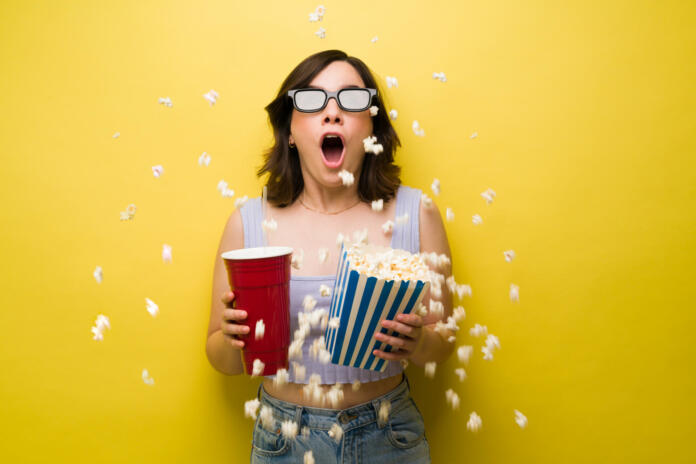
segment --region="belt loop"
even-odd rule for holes
[[[407,387],[410,394],[411,387],[410,389],[410,383],[407,376],[405,371],[404,370],[403,374],[406,384]]]
[[[261,395],[263,384],[264,383],[260,383],[259,386],[257,393],[257,399],[261,400]]]
[[[298,405],[296,406],[295,417],[295,422],[297,423],[298,429],[298,434],[301,433],[301,421],[302,417],[303,407],[302,405]]]
[[[372,400],[371,403],[373,407],[375,412],[376,422],[379,429],[385,428],[386,424],[387,423],[383,423],[380,419],[379,410],[380,412],[380,402],[376,400]]]

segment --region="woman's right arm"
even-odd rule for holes
[[[224,262],[220,256],[224,252],[229,250],[243,248],[243,226],[240,213],[237,209],[228,219],[223,232],[215,259],[211,307],[206,346],[206,354],[211,365],[220,372],[227,375],[237,375],[243,373],[243,367],[241,353],[243,342],[235,338],[236,334],[248,333],[248,326],[237,323],[247,317],[243,310],[232,309],[232,301],[234,297],[230,290]]]

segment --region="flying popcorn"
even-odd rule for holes
[[[347,242],[347,240],[345,236],[341,233],[338,233],[336,240],[336,244],[339,248]]]
[[[212,89],[207,92],[207,93],[203,94],[203,98],[207,100],[210,104],[210,106],[213,106],[216,102],[219,95],[217,92]]]
[[[478,134],[479,133],[475,132],[469,137],[472,139],[478,136]]]
[[[303,306],[304,310],[308,312],[313,310],[317,303],[316,299],[311,295],[308,294],[304,297],[303,302]]]
[[[525,415],[524,415],[519,411],[515,409],[514,411],[515,417],[515,421],[520,428],[525,428],[527,424],[527,419]]]
[[[383,152],[383,146],[377,143],[377,136],[371,136],[363,139],[364,149],[366,153],[372,153],[377,155]]]
[[[487,335],[487,326],[483,326],[477,323],[476,322],[475,326],[470,329],[470,335],[474,337],[478,337],[482,336]]]
[[[319,294],[323,297],[329,297],[331,294],[331,288],[328,286],[324,284],[321,284],[319,290]]]
[[[493,359],[493,351],[491,347],[487,346],[480,347],[483,354],[483,359],[488,361],[492,361]]]
[[[490,204],[493,202],[496,195],[495,191],[494,191],[490,188],[480,194],[485,199],[488,204]]]
[[[151,314],[152,317],[156,317],[159,312],[159,308],[158,305],[148,298],[145,298],[146,302],[146,307],[147,311]]]
[[[387,235],[391,234],[393,230],[394,224],[391,220],[388,220],[381,226],[384,234]]]
[[[273,378],[273,382],[274,386],[279,387],[288,383],[289,381],[289,374],[287,370],[287,369],[282,368],[277,370],[275,377]]]
[[[154,380],[150,375],[147,369],[143,369],[141,376],[144,383],[148,385],[154,385]]]
[[[341,384],[334,384],[326,395],[328,401],[331,405],[335,410],[343,399],[344,395],[343,390]]]
[[[446,208],[446,218],[448,222],[453,222],[455,217],[455,216],[451,208],[447,207],[449,208]]]
[[[430,313],[440,317],[444,314],[444,307],[443,303],[439,301],[431,300],[429,306]]]
[[[100,284],[101,284],[103,280],[103,272],[101,267],[100,266],[96,266],[95,270],[93,272],[93,276],[99,285]]]
[[[302,339],[298,339],[291,342],[288,351],[288,359],[302,359],[303,357],[302,347],[304,340]]]
[[[457,322],[463,320],[466,316],[465,310],[462,306],[458,306],[454,308],[453,313],[453,319]]]
[[[404,213],[403,215],[399,216],[396,217],[396,224],[402,225],[407,223],[409,219],[409,217],[408,213]]]
[[[393,120],[397,119],[398,115],[398,111],[394,109],[393,109],[389,111],[389,117]]]
[[[91,328],[93,335],[93,340],[102,341],[103,339],[103,333],[105,329],[110,329],[110,323],[108,317],[100,314],[97,317],[95,324],[95,326]]]
[[[255,420],[257,416],[257,413],[260,403],[259,399],[255,398],[256,399],[250,400],[245,402],[244,406],[245,416]]]
[[[272,218],[267,220],[263,220],[262,225],[263,230],[267,232],[270,231],[277,231],[277,222]]]
[[[422,202],[425,207],[428,208],[432,207],[433,203],[431,198],[426,194],[422,194],[421,199]]]
[[[296,381],[303,381],[306,376],[306,368],[305,366],[293,361],[293,368],[295,376]]]
[[[386,81],[388,89],[389,88],[394,87],[398,87],[398,82],[396,77],[386,76]]]
[[[368,232],[367,228],[365,228],[361,230],[357,230],[353,232],[353,244],[356,245],[363,244],[367,245],[368,243]]]
[[[440,182],[439,179],[435,178],[432,183],[431,186],[431,188],[433,192],[436,196],[440,194],[441,188]]]
[[[323,391],[320,386],[321,382],[321,376],[318,374],[312,374],[307,385],[303,386],[303,393],[306,398],[310,398],[317,402],[323,402]]]
[[[223,180],[220,180],[217,187],[218,191],[220,191],[222,196],[227,198],[231,198],[234,194],[234,190],[229,189],[228,186],[227,182]]]
[[[466,378],[467,376],[464,368],[456,368],[454,372],[459,378],[460,382],[463,382]]]
[[[371,206],[372,210],[375,211],[382,211],[383,209],[383,203],[384,203],[383,199],[380,199],[372,201]]]
[[[372,43],[376,43],[378,40],[378,36],[376,36],[372,38],[371,41]]]
[[[433,72],[433,79],[437,79],[444,83],[445,82],[447,81],[444,71],[439,73],[435,72],[434,74]]]
[[[170,245],[164,244],[163,243],[162,256],[163,262],[167,262],[171,263],[172,261],[172,249]]]
[[[266,405],[262,405],[259,416],[259,420],[262,426],[267,430],[271,431],[275,429],[276,425],[276,421],[273,415],[272,409]]]
[[[481,427],[482,425],[482,421],[480,417],[476,412],[472,412],[467,423],[467,427],[470,431],[474,432],[478,431]]]
[[[514,251],[515,250],[508,250],[503,252],[505,259],[508,262],[512,262],[516,255]]]
[[[331,428],[327,434],[331,437],[338,443],[342,440],[343,430],[337,423],[333,423],[332,427]]]
[[[361,382],[357,379],[352,382],[352,389],[353,391],[357,391],[359,390],[361,386]]]
[[[401,365],[404,370],[408,367],[409,363],[407,359],[402,359],[399,361]]]
[[[262,318],[256,321],[255,332],[255,339],[258,340],[262,339],[264,337],[265,329],[265,325]]]
[[[304,460],[304,464],[315,464],[315,461],[313,456],[313,452],[310,450],[308,451],[306,451],[303,458]]]
[[[460,400],[458,394],[451,389],[449,389],[445,392],[446,400],[447,398],[447,403],[451,406],[453,410],[457,410],[459,408]]]
[[[297,270],[301,270],[303,263],[304,254],[304,250],[300,248],[298,252],[293,252],[291,259],[291,267]]]
[[[424,129],[421,128],[418,121],[414,120],[412,124],[412,129],[415,135],[421,137],[425,136],[425,134]]]
[[[316,35],[321,39],[325,38],[326,34],[325,35],[326,31],[323,27],[320,27],[318,31],[315,32],[315,36]]]
[[[494,347],[500,349],[500,345],[498,337],[492,334],[488,334],[485,342],[486,346]]]
[[[460,300],[461,299],[462,299],[464,295],[471,297],[472,295],[472,291],[470,285],[466,284],[458,284],[456,287],[456,292]]]
[[[172,107],[173,105],[172,101],[171,101],[170,97],[160,97],[158,100],[159,104],[163,104],[168,107]]]
[[[379,109],[379,107],[373,105],[369,108],[370,114],[372,117],[377,116]]]
[[[472,216],[472,221],[474,224],[475,225],[479,225],[482,223],[482,219],[480,215],[476,214]]]
[[[422,317],[423,317],[427,316],[428,312],[428,310],[426,306],[421,302],[415,312],[416,312],[416,314]]]
[[[333,329],[337,329],[340,325],[340,318],[336,317],[332,317],[328,323],[328,327]]]
[[[281,423],[281,429],[282,435],[286,438],[291,439],[295,439],[297,435],[298,431],[298,425],[295,421],[287,420]]]
[[[391,402],[388,400],[381,400],[378,415],[378,419],[380,423],[385,424],[388,422],[391,409]]]
[[[203,152],[198,159],[198,161],[199,165],[204,166],[202,165],[209,166],[211,159],[210,155],[205,152]]]
[[[132,220],[136,212],[136,206],[137,205],[131,204],[129,205],[128,205],[125,212],[121,212],[120,214],[120,218],[122,221],[125,220]]]
[[[314,22],[321,21],[322,20],[325,13],[326,9],[323,5],[319,5],[315,10],[314,12],[309,13],[309,20],[310,22]]]
[[[234,205],[236,209],[238,209],[242,207],[248,200],[248,196],[244,196],[236,199]]]
[[[112,136],[112,138],[118,138],[120,136],[120,132],[115,132]]]
[[[467,345],[463,345],[458,348],[457,351],[458,358],[461,363],[468,364],[470,358],[473,352],[473,346]]]
[[[436,368],[436,363],[434,362],[427,362],[424,367],[425,371],[425,376],[431,378],[433,378],[435,374]]]
[[[338,173],[338,175],[341,179],[344,186],[349,186],[353,184],[354,182],[354,177],[352,173],[344,169]]]
[[[254,359],[253,364],[252,372],[251,377],[260,376],[263,372],[265,365],[260,359]]]
[[[510,289],[509,296],[511,301],[514,302],[519,302],[519,286],[518,286],[514,284],[510,284]]]
[[[329,250],[326,248],[321,247],[323,248],[319,248],[318,253],[320,263],[325,263],[328,258],[329,254]]]

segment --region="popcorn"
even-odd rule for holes
[[[289,374],[287,370],[287,369],[282,368],[277,370],[275,377],[273,378],[273,382],[274,386],[279,387],[288,383],[289,381]]]
[[[357,379],[352,382],[352,389],[353,391],[357,391],[359,390],[361,386],[361,382]]]
[[[519,286],[518,286],[514,284],[510,284],[510,289],[509,296],[511,301],[514,302],[519,302]]]
[[[272,218],[267,220],[263,220],[262,225],[263,230],[267,232],[270,231],[277,231],[277,222]]]
[[[301,430],[301,435],[305,438],[309,438],[311,432],[308,426],[303,426]],[[310,453],[311,453],[311,451],[307,452]]]
[[[515,409],[514,411],[515,417],[515,421],[520,428],[525,428],[527,424],[527,419],[525,415],[524,415],[519,411]]]
[[[479,225],[483,222],[481,216],[477,214],[476,214],[472,216],[472,221],[474,224],[475,225]]]
[[[308,451],[306,451],[304,455],[304,464],[315,464],[315,461],[313,456],[313,452],[310,450]]]
[[[433,284],[430,289],[431,293],[430,297],[439,301],[442,297],[442,293],[441,286],[435,282],[433,282]]]
[[[322,5],[319,5],[315,10],[314,12],[309,13],[309,20],[310,22],[314,22],[321,21],[323,18],[323,14],[324,16],[326,8]]]
[[[379,107],[373,105],[369,108],[370,112],[370,114],[372,117],[377,116],[379,109]]]
[[[455,216],[451,208],[448,207],[446,210],[446,218],[448,222],[453,222],[455,217]]]
[[[263,338],[264,337],[265,329],[265,325],[262,319],[258,319],[256,323],[255,328],[255,339],[258,340]]]
[[[481,427],[482,426],[482,422],[480,417],[476,412],[472,412],[467,423],[467,427],[470,431],[474,432],[478,431]]]
[[[99,285],[100,284],[101,284],[103,280],[103,271],[101,267],[100,266],[96,266],[95,270],[93,272],[93,276]]]
[[[164,244],[163,243],[162,256],[163,262],[167,262],[171,263],[172,261],[172,249],[170,245]]]
[[[367,245],[368,243],[368,231],[366,227],[365,229],[359,230],[353,232],[353,245]]]
[[[288,359],[302,359],[303,357],[302,346],[305,339],[297,339],[292,341],[288,349]]]
[[[431,378],[433,378],[435,374],[436,367],[436,363],[434,362],[427,362],[424,367],[425,369],[425,376]]]
[[[336,409],[344,397],[344,393],[341,384],[334,384],[326,395],[327,399],[333,408]]]
[[[394,225],[393,221],[389,220],[387,221],[381,226],[384,234],[387,235],[391,234],[393,230]]]
[[[217,190],[220,191],[222,196],[227,198],[231,198],[234,194],[234,190],[228,189],[228,185],[226,181],[222,180],[220,180],[217,186]]]
[[[328,258],[329,254],[329,252],[328,248],[319,248],[318,252],[319,258],[320,263],[325,263]]]
[[[493,360],[493,352],[495,348],[500,348],[500,344],[498,338],[494,335],[490,334],[486,337],[485,346],[481,348],[482,353],[484,354],[483,359],[489,361]]]
[[[253,377],[262,375],[265,365],[260,359],[255,359],[253,362],[252,374],[250,375]]]
[[[460,300],[461,299],[462,299],[464,295],[471,297],[472,295],[472,291],[470,285],[466,284],[456,285],[456,292]]]
[[[128,205],[125,212],[120,212],[120,220],[129,220],[133,218],[135,214],[136,210],[136,205],[132,204],[131,204],[129,205]]]
[[[168,107],[172,107],[173,105],[172,101],[171,101],[170,97],[166,96],[168,97],[160,97],[158,100],[159,104],[163,104]]]
[[[281,423],[281,432],[284,437],[290,439],[295,439],[297,435],[298,431],[298,425],[295,421],[287,420]]]
[[[371,136],[363,139],[364,149],[366,153],[372,153],[377,155],[383,152],[383,146],[377,143],[377,136]]]
[[[355,245],[347,250],[347,258],[350,262],[350,269],[370,277],[391,280],[395,279],[404,280],[430,280],[430,272],[426,264],[419,254],[412,254],[405,251],[384,247],[361,245]]]
[[[159,308],[158,305],[148,298],[145,298],[146,302],[146,307],[147,311],[151,314],[152,317],[156,317],[159,312]]]
[[[421,199],[421,201],[426,208],[428,208],[432,207],[433,203],[431,198],[426,194],[422,194]]]
[[[118,138],[120,136],[120,132],[115,132],[112,136],[112,138]]]
[[[439,317],[442,317],[444,314],[444,305],[441,301],[431,300],[430,302],[429,309],[430,313]]]
[[[457,410],[459,408],[460,400],[458,394],[451,389],[449,389],[445,392],[446,400],[447,398],[447,403],[451,406],[453,410]]]
[[[415,311],[417,315],[423,317],[427,316],[428,312],[427,307],[422,303],[420,303],[416,311]]]
[[[472,139],[478,136],[478,134],[479,133],[475,132],[470,136],[470,139]]]
[[[337,423],[333,423],[332,427],[331,428],[327,434],[331,437],[338,443],[342,440],[343,430]]]
[[[152,167],[154,177],[157,178],[159,178],[163,173],[163,168],[161,165],[157,165]]]
[[[476,322],[475,326],[470,329],[470,335],[474,337],[478,337],[482,336],[487,335],[487,328],[486,326],[482,326]]]
[[[409,363],[410,362],[406,359],[402,359],[399,361],[401,365],[404,370],[408,367]]]
[[[212,89],[210,91],[205,94],[203,94],[203,98],[210,102],[210,106],[213,106],[216,102],[219,95],[217,92]]]
[[[409,217],[408,213],[405,213],[401,215],[396,217],[396,224],[401,225],[408,223]]]
[[[394,77],[386,76],[386,81],[388,89],[389,88],[394,87],[398,87],[398,82],[396,77]]]
[[[326,30],[322,27],[320,27],[318,31],[315,32],[315,35],[322,39],[325,38],[326,32]]]
[[[455,373],[459,378],[460,382],[463,382],[467,376],[465,371],[464,368],[457,368],[456,370],[455,368]]]
[[[142,374],[141,374],[143,382],[148,385],[154,385],[154,380],[150,375],[147,369],[143,369]]]
[[[308,398],[312,398],[316,402],[323,402],[323,392],[320,386],[321,382],[321,376],[318,374],[312,374],[309,379],[309,383],[303,387],[303,394]]]
[[[441,188],[439,179],[435,178],[432,183],[431,186],[431,188],[433,192],[436,196],[440,194]]]
[[[329,297],[331,294],[331,288],[328,286],[324,284],[321,284],[319,290],[319,294],[323,297]]]
[[[392,120],[393,120],[397,119],[398,115],[398,114],[397,110],[393,109],[389,111],[389,115]]]
[[[500,349],[500,345],[498,337],[492,334],[488,334],[488,335],[485,342],[486,346],[494,347]]]
[[[198,161],[199,165],[203,166],[203,165],[207,166],[210,164],[211,158],[209,154],[206,153],[208,152],[203,152],[198,159]]]
[[[465,309],[462,306],[458,306],[454,308],[453,313],[453,319],[457,322],[458,322],[466,317]]]
[[[482,353],[484,354],[483,357],[484,360],[492,361],[493,359],[493,355],[492,350],[491,348],[487,346],[483,346],[481,349]]]
[[[342,169],[338,174],[338,175],[341,179],[344,186],[349,186],[353,184],[354,182],[354,178],[353,174],[348,171],[344,169]]]
[[[425,136],[425,134],[424,129],[421,128],[418,121],[414,120],[412,124],[412,129],[415,135],[421,137]]]
[[[377,212],[383,210],[383,206],[384,202],[383,199],[377,199],[379,200],[372,201],[371,206],[372,210]]]
[[[516,255],[514,251],[515,250],[508,250],[503,252],[505,259],[508,262],[512,262]]]
[[[444,83],[445,82],[447,81],[444,71],[439,73],[435,72],[434,74],[433,72],[433,78],[436,79],[437,79]]]
[[[312,295],[308,294],[304,296],[303,302],[303,306],[304,310],[308,312],[313,310],[317,303],[316,299],[312,296]]]
[[[340,325],[340,318],[336,317],[332,317],[328,323],[328,327],[333,329],[337,329]]]
[[[261,410],[259,416],[259,420],[262,426],[266,429],[270,431],[274,430],[276,426],[275,425],[276,420],[273,416],[272,409],[266,405],[262,405]]]
[[[95,326],[91,328],[92,333],[94,334],[93,339],[99,341],[103,341],[103,333],[105,329],[110,329],[110,323],[108,317],[105,316],[101,314],[97,316]]]
[[[257,412],[260,404],[260,401],[256,398],[245,402],[244,406],[245,416],[255,420],[257,416]]]
[[[236,209],[238,209],[242,207],[248,200],[248,196],[245,195],[245,196],[236,199],[234,205]]]
[[[462,345],[464,346],[460,346],[457,350],[457,353],[459,361],[465,364],[468,364],[471,354],[472,356],[473,350],[473,346],[467,345]]]
[[[347,242],[347,238],[341,233],[337,234],[336,243],[339,248]]]
[[[391,409],[391,402],[388,400],[381,400],[378,415],[378,419],[380,423],[385,424],[388,422]]]
[[[293,361],[293,368],[295,376],[296,381],[303,381],[306,376],[306,368],[304,365],[300,365],[300,364]]]
[[[299,270],[302,268],[304,255],[304,250],[299,248],[298,252],[293,252],[291,259],[291,265],[293,269]]]
[[[486,198],[487,203],[490,204],[493,202],[496,195],[495,191],[494,191],[490,188],[480,194],[485,200]]]
[[[371,41],[372,43],[376,43],[378,39],[378,36],[376,36],[372,38]]]

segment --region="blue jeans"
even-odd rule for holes
[[[307,407],[282,401],[267,394],[262,384],[259,388],[260,409],[264,404],[271,407],[276,424],[272,431],[262,427],[257,416],[254,427],[251,456],[251,463],[286,463],[301,464],[306,451],[312,450],[316,464],[345,463],[369,463],[390,464],[430,463],[430,449],[425,434],[423,418],[410,395],[409,383],[404,373],[402,382],[391,391],[370,401],[342,410]],[[298,436],[294,439],[285,438],[280,431],[280,424],[287,419],[298,423]],[[387,400],[392,404],[387,422],[383,423],[378,420],[378,412],[382,400]],[[341,426],[344,434],[338,443],[328,433],[334,423]],[[303,427],[307,427],[309,431],[307,438],[300,433]]]

